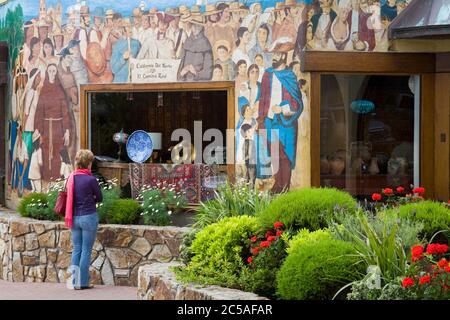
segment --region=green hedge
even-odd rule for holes
[[[58,192],[54,191],[48,194],[40,193],[32,193],[22,198],[17,209],[21,216],[26,217],[32,218],[40,220],[46,220],[55,221],[60,219],[58,215],[54,212],[54,208],[56,201],[57,193]]]
[[[289,229],[298,230],[304,228],[311,230],[315,230],[326,227],[325,217],[331,215],[336,208],[341,208],[353,213],[357,205],[356,200],[348,193],[332,188],[307,188],[294,191],[281,195],[271,202],[269,206],[257,217],[264,227],[271,227],[275,221],[282,221]]]
[[[139,218],[139,214],[142,212],[142,208],[136,200],[132,199],[120,199],[113,202],[111,206],[107,218],[108,223],[115,224],[132,224],[136,223]]]
[[[410,219],[410,220],[423,222],[423,234],[429,239],[437,232],[443,230],[450,230],[450,210],[446,204],[428,200],[426,201],[406,204],[394,209],[387,211],[388,214],[396,214],[400,217]]]
[[[242,271],[246,266],[243,257],[245,256],[244,251],[246,247],[246,241],[258,230],[258,223],[256,218],[247,216],[226,218],[208,226],[197,233],[195,238],[190,248],[190,252],[192,256],[190,263],[187,267],[175,269],[178,279],[184,282],[194,282],[206,284],[212,284],[241,289],[240,278]]]
[[[358,257],[354,256],[355,252],[353,246],[349,243],[339,240],[334,239],[329,235],[324,234],[322,230],[317,233],[310,233],[306,232],[294,238],[291,242],[290,254],[289,254],[277,275],[277,293],[280,298],[301,300],[312,299],[330,299],[345,285],[353,281],[361,278],[361,274],[365,268],[362,264],[356,264]]]

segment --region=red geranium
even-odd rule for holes
[[[375,194],[372,194],[372,200],[375,201],[380,201],[382,198],[381,194],[377,193],[373,193]]]
[[[405,189],[402,187],[400,186],[396,188],[397,193],[404,193]]]
[[[278,229],[279,228],[283,227],[285,225],[283,223],[278,221],[279,222],[275,222],[274,224],[274,228]]]
[[[393,194],[393,190],[390,188],[385,188],[384,190],[383,188],[383,193],[389,196]]]
[[[253,260],[252,256],[251,258],[250,256],[247,260],[248,263],[251,264]]]
[[[422,285],[426,283],[429,283],[431,279],[431,276],[429,275],[428,275],[421,277],[419,280],[419,284]]]
[[[450,273],[450,266],[446,266],[448,267],[445,267],[444,271],[447,273]]]
[[[251,250],[252,252],[252,254],[257,255],[259,253],[259,249],[260,248],[256,247]]]
[[[437,264],[441,269],[445,268],[448,264],[448,261],[444,258],[440,260]]]
[[[260,243],[260,247],[263,248],[268,248],[270,246],[270,242],[268,241],[263,241]]]
[[[276,232],[276,236],[280,237],[283,233],[283,231],[279,230]]]
[[[267,241],[270,241],[271,242],[276,240],[277,239],[276,236],[269,236],[268,238],[267,236]]]
[[[434,244],[429,244],[426,251],[427,253],[432,255],[439,254],[445,254],[448,250],[448,246],[444,244],[432,243]]]
[[[412,260],[413,262],[418,260],[421,259],[422,255],[424,251],[423,247],[421,246],[414,246],[411,251],[412,253]]]
[[[272,231],[267,231],[265,234],[265,238],[267,238],[274,235]]]
[[[412,278],[408,277],[404,279],[403,278],[402,284],[403,288],[407,288],[413,286],[414,286],[414,280]]]
[[[251,238],[251,242],[256,242],[257,241],[257,237],[256,236],[252,236]]]
[[[413,189],[413,193],[422,194],[426,193],[425,192],[425,188],[421,187],[418,187]]]

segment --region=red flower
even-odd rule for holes
[[[390,188],[385,188],[384,190],[383,188],[383,193],[387,195],[388,195],[388,196],[393,194],[393,190]]]
[[[380,201],[382,198],[381,194],[377,193],[373,193],[375,194],[372,194],[372,200],[375,201]]]
[[[283,223],[278,221],[279,222],[275,222],[274,224],[274,228],[278,229],[279,228],[283,227],[285,225]]]
[[[404,193],[405,189],[401,186],[400,186],[396,188],[397,193]]]
[[[271,242],[276,240],[277,239],[276,236],[269,236],[268,238],[267,236],[267,241],[270,241]]]
[[[444,258],[440,260],[437,264],[441,269],[445,268],[448,264],[447,260]]]
[[[268,241],[262,241],[260,245],[261,248],[268,248],[270,246],[270,242]]]
[[[421,187],[418,187],[413,189],[413,193],[422,194],[426,193],[425,192],[425,188]]]
[[[251,242],[256,242],[257,241],[257,237],[256,236],[252,236],[251,238]]]
[[[256,247],[251,250],[252,252],[252,254],[257,255],[259,253],[259,249],[260,248]]]
[[[429,244],[426,251],[427,253],[432,255],[439,254],[445,254],[448,250],[448,245],[444,244],[432,243],[434,244]]]
[[[421,259],[422,255],[424,251],[424,248],[421,246],[415,246],[411,249],[412,255],[412,261],[414,262],[420,259]]]
[[[428,275],[421,277],[419,280],[419,284],[422,285],[426,283],[429,283],[431,279],[431,276],[429,275]]]
[[[444,269],[446,273],[450,273],[450,266],[445,267]]]
[[[265,238],[267,238],[271,236],[273,236],[273,232],[271,231],[267,231],[265,235]]]
[[[276,232],[276,236],[279,237],[283,234],[283,231],[279,230]]]
[[[450,204],[450,200],[448,200],[448,204]]]
[[[402,287],[404,288],[408,288],[409,287],[414,286],[414,280],[412,278],[408,277],[404,279],[403,279],[402,283]]]
[[[248,263],[251,264],[253,260],[252,256],[251,258],[250,256],[247,260]]]

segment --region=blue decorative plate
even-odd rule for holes
[[[132,133],[129,137],[126,146],[127,153],[129,158],[134,162],[138,163],[142,163],[149,159],[153,151],[153,143],[151,138],[149,134],[145,131],[141,130],[137,130]]]

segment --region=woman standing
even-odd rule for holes
[[[237,34],[238,40],[236,41],[236,45],[237,47],[234,52],[232,56],[232,58],[233,62],[237,65],[240,60],[244,60],[248,67],[251,63],[247,50],[247,46],[250,41],[250,36],[251,36],[248,30],[248,28],[244,27],[240,27],[238,30]]]
[[[73,289],[78,290],[93,288],[89,283],[89,269],[92,250],[96,237],[99,219],[96,210],[96,203],[102,202],[102,194],[97,180],[91,173],[92,162],[94,158],[93,153],[89,150],[82,149],[77,152],[75,159],[75,170],[69,177],[67,181],[67,196],[65,222],[66,227],[70,228],[72,232],[72,238],[73,248],[71,260],[72,281]]]

